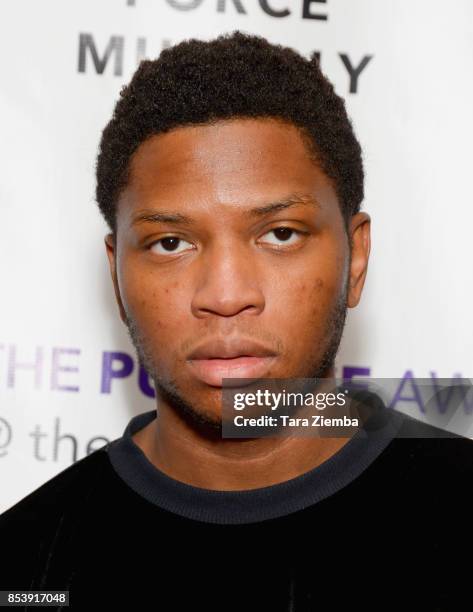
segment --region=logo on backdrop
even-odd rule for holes
[[[154,384],[146,371],[139,363],[135,355],[126,351],[114,350],[105,350],[101,352],[98,366],[96,370],[96,376],[91,378],[89,371],[81,384],[81,373],[80,364],[83,352],[77,347],[50,347],[38,346],[28,349],[12,344],[4,345],[0,344],[0,391],[7,389],[24,389],[65,393],[76,393],[83,392],[107,395],[123,392],[123,385],[133,384],[143,396],[151,399],[155,398]],[[418,383],[419,378],[413,370],[407,369],[399,378],[393,395],[405,401],[409,401],[416,405],[420,413],[426,413],[426,407],[423,402]],[[357,380],[358,386],[363,387],[363,381],[374,376],[371,366],[344,365],[335,368],[335,376],[348,381]],[[429,378],[433,386],[441,380],[436,370],[429,370]],[[464,377],[461,372],[456,372],[450,378],[452,386]],[[473,403],[465,405],[465,410],[473,415]],[[89,356],[85,363],[89,363],[93,360]]]
[[[181,11],[190,11],[198,8],[205,4],[214,6],[217,13],[223,13],[234,11],[241,15],[248,15],[248,7],[252,5],[252,11],[256,6],[267,15],[274,18],[284,18],[294,14],[300,14],[302,19],[312,19],[324,21],[328,20],[327,0],[300,0],[297,2],[297,12],[288,8],[274,7],[271,0],[236,0],[165,0],[168,5],[172,8]],[[126,5],[132,7],[139,5],[139,0],[126,0]],[[287,4],[296,4],[293,0],[288,0]]]
[[[146,57],[157,57],[162,49],[169,47],[177,42],[164,37],[158,45],[152,40],[150,46],[148,39],[140,36],[133,38],[123,35],[112,34],[105,40],[101,34],[99,43],[92,32],[80,32],[78,39],[78,50],[77,67],[78,73],[96,76],[123,76],[125,67],[137,66]],[[213,5],[217,13],[222,15],[237,14],[250,19],[258,11],[269,19],[282,19],[298,17],[304,20],[311,20],[316,24],[324,24],[330,21],[327,0],[299,0],[297,11],[291,1],[292,8],[275,8],[269,0],[250,1],[241,0],[166,0],[167,5],[179,12],[197,11],[204,5]],[[364,54],[355,58],[344,52],[338,52],[337,57],[347,75],[346,84],[347,92],[351,94],[359,93],[360,78],[373,57],[373,54]],[[140,0],[126,0],[126,6],[133,10],[140,10]],[[314,49],[320,63],[323,61],[322,52]]]
[[[135,355],[125,351],[103,351],[94,360],[89,354],[86,359],[79,347],[52,347],[36,346],[27,348],[12,344],[0,345],[0,393],[5,392],[4,401],[8,396],[8,390],[21,390],[67,394],[85,393],[89,397],[94,394],[103,396],[121,394],[132,384],[146,398],[150,400],[149,409],[154,408],[156,395],[153,383],[146,371],[140,365]],[[451,412],[453,392],[461,392],[461,404],[454,404],[456,418],[471,419],[473,415],[473,384],[456,373],[449,379],[439,377],[436,371],[431,370],[429,378],[417,378],[412,370],[406,370],[402,377],[384,381],[382,386],[386,393],[387,405],[397,411],[406,406],[410,415],[421,420],[440,423],[441,428],[447,430]],[[32,456],[36,461],[77,461],[81,456],[90,454],[108,442],[108,438],[101,434],[85,440],[80,432],[73,432],[62,416],[43,417],[41,422],[30,423],[12,422],[13,414],[10,409],[10,416],[0,414],[0,459],[9,455],[14,440],[24,445],[24,440],[30,440]],[[346,365],[336,368],[335,376],[352,387],[362,391],[372,386],[372,368]],[[81,359],[87,364],[96,363],[95,374],[89,370],[81,376]],[[431,389],[432,393],[425,396],[425,388]]]

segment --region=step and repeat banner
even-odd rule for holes
[[[236,29],[265,36],[270,41],[290,46],[307,56],[317,50],[322,69],[343,97],[364,151],[366,178],[364,209],[372,218],[372,247],[368,275],[360,306],[349,311],[335,376],[398,378],[405,387],[403,394],[415,396],[413,378],[454,379],[473,376],[472,300],[473,296],[472,245],[473,209],[471,179],[473,128],[473,2],[467,0],[244,0],[17,0],[0,3],[1,82],[0,87],[0,194],[2,222],[0,226],[0,512],[73,463],[120,435],[131,417],[155,407],[153,387],[140,367],[116,306],[103,239],[108,230],[94,200],[94,165],[101,131],[109,119],[120,90],[143,58],[156,58],[164,48],[191,37],[207,39]]]

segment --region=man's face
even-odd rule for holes
[[[332,366],[340,342],[347,307],[355,306],[361,295],[369,253],[369,217],[363,212],[353,217],[350,231],[354,241],[351,250],[333,184],[311,158],[299,130],[291,124],[271,119],[234,119],[211,125],[182,127],[150,138],[139,147],[131,161],[130,181],[120,197],[117,209],[117,241],[108,234],[106,244],[118,304],[141,362],[154,381],[158,397],[197,422],[216,427],[220,423],[222,378],[296,378],[333,375]]]

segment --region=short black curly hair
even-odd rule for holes
[[[102,214],[112,232],[116,236],[116,206],[119,195],[128,182],[130,159],[138,146],[151,136],[185,125],[208,124],[229,118],[277,118],[290,122],[298,127],[312,157],[333,181],[346,227],[351,216],[358,212],[364,196],[364,174],[361,149],[346,111],[344,100],[335,93],[333,86],[321,71],[317,54],[313,53],[308,59],[289,47],[271,43],[263,37],[235,30],[208,41],[191,38],[163,50],[157,59],[141,61],[130,82],[122,88],[111,119],[102,132],[96,164],[96,199]]]

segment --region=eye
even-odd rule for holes
[[[188,247],[180,248],[180,244],[188,245],[193,246],[192,244],[176,236],[166,236],[152,243],[148,248],[153,251],[160,254],[170,254],[183,252]]]
[[[284,226],[280,226],[269,231],[265,236],[273,234],[275,237],[275,241],[270,241],[266,240],[264,241],[277,246],[290,246],[296,243],[300,240],[302,236],[305,232],[300,231],[293,228]]]

